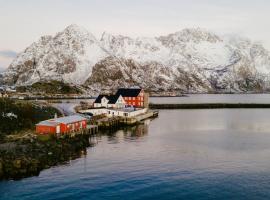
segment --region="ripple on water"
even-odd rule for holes
[[[269,110],[254,109],[256,110],[192,110],[183,111],[167,110],[160,111],[159,118],[137,128],[122,130],[109,135],[105,134],[91,140],[97,142],[94,147],[88,148],[86,157],[71,161],[65,165],[58,166],[42,171],[38,177],[33,177],[17,181],[6,181],[0,183],[0,199],[77,199],[215,199],[270,199],[270,193],[270,130],[265,124],[269,123],[270,114]],[[249,129],[245,128],[247,124]]]

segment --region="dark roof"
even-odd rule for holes
[[[101,99],[104,97],[108,99],[109,101],[109,95],[100,95],[95,99],[94,103],[101,103]]]
[[[121,95],[123,97],[137,97],[140,93],[142,89],[140,88],[122,88],[118,89],[118,90],[116,94],[116,96],[120,96]]]
[[[95,103],[101,103],[102,98],[104,97],[108,100],[110,101],[107,103],[111,104],[115,104],[119,96],[115,95],[99,95],[94,102]]]
[[[109,95],[109,102],[107,103],[111,104],[115,104],[117,101],[119,97],[120,96],[115,95],[111,95],[110,97]]]

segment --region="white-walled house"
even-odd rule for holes
[[[143,108],[147,108],[149,103],[149,98],[148,93],[145,93],[143,89],[139,88],[119,88],[115,95],[99,95],[96,99],[93,105],[94,105],[95,108],[121,108],[130,107]]]
[[[89,113],[93,114],[93,116],[105,114],[108,117],[134,117],[139,115],[142,114],[146,113],[148,109],[146,108],[134,108],[128,107],[130,108],[98,108],[83,110],[80,111],[80,113]]]
[[[139,115],[142,114],[146,113],[148,109],[146,108],[140,109],[142,108],[138,109],[134,109],[126,108],[124,109],[107,109],[107,113],[106,113],[108,117],[134,117]]]
[[[124,108],[125,106],[125,102],[122,96],[121,95],[117,96],[115,95],[113,95],[109,97],[108,108]]]
[[[99,95],[95,101],[94,104],[94,108],[124,108],[126,104],[125,103],[124,98],[120,95]]]
[[[102,107],[107,108],[109,100],[108,95],[99,95],[94,102],[94,104],[93,104],[95,108],[100,108]]]

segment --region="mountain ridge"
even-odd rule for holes
[[[143,87],[150,91],[178,91],[182,93],[232,92],[264,92],[269,90],[270,64],[270,54],[261,44],[255,43],[248,39],[234,36],[222,37],[216,34],[200,28],[187,29],[163,36],[155,37],[141,37],[133,38],[121,35],[112,35],[104,31],[99,40],[85,28],[72,24],[54,36],[42,36],[38,41],[33,43],[15,58],[6,72],[1,73],[3,83],[17,86],[29,85],[41,81],[49,81],[54,80],[83,86],[91,91],[96,92],[135,85]]]

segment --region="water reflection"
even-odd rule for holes
[[[94,143],[95,147],[87,148],[87,155],[79,159],[70,161],[69,165],[56,167],[43,171],[39,177],[35,177],[16,182],[0,183],[0,199],[99,199],[213,199],[270,199],[270,169],[270,128],[269,124],[270,110],[266,109],[244,109],[229,110],[223,109],[221,110],[161,110],[158,118],[133,127],[125,128],[117,131],[103,132],[90,138],[90,143]]]
[[[130,142],[138,140],[144,137],[148,134],[149,126],[151,119],[148,119],[134,126],[130,126],[122,127],[122,128],[118,130],[114,129],[104,130],[100,131],[100,133],[96,135],[90,137],[91,143],[98,144],[102,139],[107,138],[107,141],[112,144],[113,143],[119,143],[123,141],[128,141]]]
[[[168,104],[183,103],[270,103],[270,94],[189,94],[188,96],[182,97],[151,97],[150,100],[151,103],[164,103]]]

